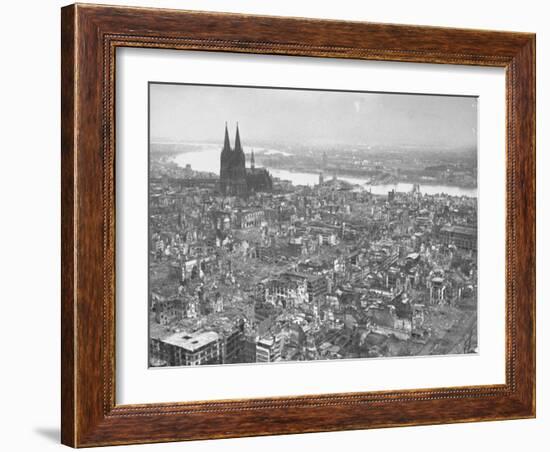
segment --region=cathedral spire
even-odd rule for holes
[[[252,148],[251,155],[251,169],[254,170],[255,168],[255,164],[254,151]]]
[[[234,150],[238,152],[242,152],[242,150],[240,138],[239,127],[238,123],[237,121],[236,128],[235,146]]]
[[[225,134],[223,151],[229,151],[231,150],[228,131],[227,124],[227,122],[225,122]]]

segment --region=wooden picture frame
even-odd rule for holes
[[[62,388],[62,443],[76,447],[189,440],[493,420],[530,418],[535,416],[535,38],[534,34],[229,14],[85,5],[76,4],[62,8],[62,312],[61,384]],[[115,50],[119,47],[137,47],[338,58],[503,67],[506,71],[506,381],[501,385],[336,394],[308,396],[141,405],[116,405],[115,400],[115,106]]]

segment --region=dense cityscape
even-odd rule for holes
[[[392,189],[375,195],[368,184],[353,184],[339,177],[339,159],[329,152],[322,152],[322,158],[301,163],[319,176],[315,184],[299,185],[271,174],[268,153],[261,157],[262,168],[256,165],[259,155],[244,150],[238,124],[232,145],[226,123],[225,134],[220,133],[217,172],[196,171],[190,164],[180,166],[171,152],[150,152],[149,210],[149,366],[175,366],[459,354],[477,352],[477,197],[425,193],[418,182],[405,192]],[[461,163],[441,169],[440,177],[456,180],[459,171],[467,172],[475,184],[475,164]]]

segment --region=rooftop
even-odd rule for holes
[[[204,332],[186,333],[184,332],[176,333],[164,339],[163,342],[182,348],[188,351],[193,352],[210,343],[217,341],[219,337],[218,333],[211,331]]]
[[[453,225],[455,226],[446,226],[440,229],[443,231],[453,233],[457,233],[467,235],[473,235],[473,236],[477,235],[477,229],[472,227]]]

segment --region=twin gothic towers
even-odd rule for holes
[[[251,153],[250,168],[246,169],[246,158],[241,143],[238,123],[236,127],[235,146],[231,149],[228,130],[226,122],[224,142],[220,157],[220,190],[223,195],[245,197],[255,192],[264,191],[271,191],[273,186],[271,174],[263,168],[255,168],[254,156],[254,152]]]

